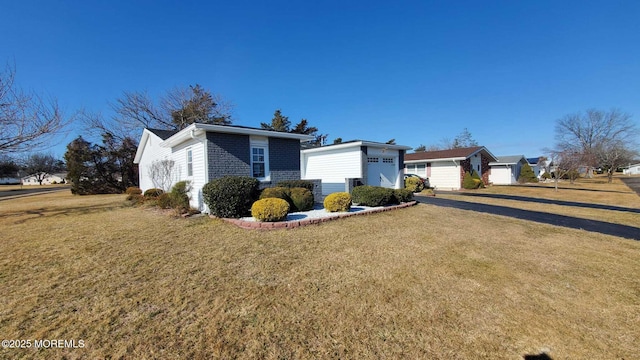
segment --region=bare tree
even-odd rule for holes
[[[174,175],[173,170],[176,163],[172,160],[168,160],[157,160],[152,162],[148,169],[148,174],[152,181],[154,185],[154,187],[162,189],[167,192],[170,189],[174,179]]]
[[[0,153],[9,152],[21,152],[27,150],[31,151],[46,148],[53,137],[61,132],[70,121],[64,117],[56,99],[46,99],[39,95],[32,92],[26,92],[16,86],[15,82],[15,68],[7,64],[5,71],[0,74]]]
[[[60,160],[56,159],[53,155],[49,154],[40,153],[36,153],[29,156],[25,159],[24,164],[24,170],[28,175],[36,177],[35,178],[41,186],[44,180],[51,175],[56,171],[60,170]]]
[[[571,183],[573,184],[578,175],[578,169],[582,161],[582,157],[581,154],[570,150],[548,150],[544,150],[551,154],[551,164],[550,168],[553,178],[554,176],[555,191],[558,191],[558,183],[560,179],[568,177]]]
[[[599,161],[604,157],[603,152],[610,150],[623,148],[629,150],[633,149],[638,130],[631,120],[631,115],[624,113],[617,109],[613,109],[607,112],[594,109],[590,109],[583,113],[570,114],[558,120],[556,126],[556,147],[558,151],[580,154],[582,165],[587,167],[587,176],[592,176],[592,169],[599,165]]]
[[[623,143],[619,141],[610,141],[600,147],[597,151],[599,164],[607,170],[608,182],[612,183],[613,175],[617,168],[629,163],[637,156],[638,152],[631,149]]]

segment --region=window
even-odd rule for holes
[[[393,164],[394,162],[393,158],[383,158],[383,161],[381,162],[385,163],[389,163]]]
[[[186,158],[187,168],[187,176],[193,176],[193,158],[192,149],[187,149],[186,153],[187,159]]]
[[[252,147],[252,176],[256,178],[262,178],[266,177],[265,160],[265,148],[261,147]]]
[[[379,161],[378,157],[368,157],[368,163],[377,163]]]

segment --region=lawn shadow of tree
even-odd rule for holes
[[[1,215],[4,217],[14,217],[18,218],[12,224],[22,224],[32,220],[48,217],[49,218],[63,216],[76,216],[97,213],[106,212],[127,207],[123,204],[118,205],[110,204],[99,204],[97,205],[75,206],[71,207],[59,208],[55,207],[51,208],[42,208],[23,211],[8,212]]]
[[[543,352],[539,354],[529,354],[523,356],[524,360],[553,360],[547,353]]]

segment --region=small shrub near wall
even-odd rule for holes
[[[305,188],[312,192],[313,192],[314,188],[314,184],[312,181],[304,180],[284,180],[277,183],[277,186],[280,187],[295,188],[300,187]]]
[[[484,186],[483,185],[482,180],[476,177],[472,176],[469,172],[465,172],[462,185],[464,189],[477,189]],[[475,173],[477,177],[477,173],[473,172]]]
[[[329,212],[348,212],[352,204],[352,199],[350,194],[345,192],[336,192],[329,195],[325,197],[324,204],[324,208]]]
[[[419,179],[415,177],[407,177],[405,180],[405,188],[410,190],[414,193],[422,191],[424,188],[424,183]]]
[[[277,198],[285,200],[289,203],[291,212],[307,211],[313,209],[314,201],[314,197],[312,192],[305,188],[293,187],[295,188],[279,187],[272,188],[265,188],[260,195],[260,199],[271,198]]]
[[[152,189],[147,189],[144,193],[144,197],[149,198],[156,198],[165,192],[161,189],[157,188],[150,188]]]
[[[203,188],[203,199],[209,208],[212,214],[218,217],[231,218],[240,218],[250,213],[251,206],[258,198],[260,193],[259,188],[259,182],[256,178],[240,176],[226,176],[207,183]]]
[[[128,187],[125,191],[126,194],[129,195],[140,195],[142,194],[142,190],[138,187]]]
[[[394,197],[394,193],[393,189],[384,188],[375,186],[363,185],[365,186],[359,186],[354,188],[352,192],[352,199],[353,203],[361,205],[374,207],[387,205],[395,201]]]
[[[403,189],[395,189],[393,190],[395,201],[392,202],[396,203],[399,203],[412,201],[413,199],[413,194],[414,192],[407,188]]]
[[[285,220],[288,212],[289,212],[289,203],[285,200],[277,198],[266,198],[255,201],[251,208],[251,215],[257,220],[265,222],[275,222]]]

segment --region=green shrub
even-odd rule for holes
[[[522,184],[524,183],[528,183],[532,182],[534,183],[538,182],[538,178],[536,177],[534,172],[530,165],[526,164],[522,166],[518,180],[518,182]]]
[[[414,192],[407,188],[403,189],[394,189],[393,191],[394,197],[396,201],[392,201],[395,203],[408,202],[413,200],[413,194]]]
[[[189,181],[180,181],[175,184],[172,188],[169,194],[171,204],[171,208],[174,208],[178,210],[189,210],[190,206],[190,202],[189,193],[191,189]]]
[[[285,220],[288,212],[289,212],[289,203],[285,200],[277,198],[265,198],[255,201],[251,207],[251,215],[255,218],[260,221],[269,222],[273,222]]]
[[[285,200],[290,204],[290,212],[307,211],[312,209],[314,204],[314,198],[312,192],[305,188],[273,187],[275,188],[265,188],[260,195],[260,199],[271,198],[277,198]]]
[[[152,188],[145,191],[144,192],[144,197],[149,198],[156,198],[165,192],[161,189],[157,188]]]
[[[314,197],[312,192],[306,188],[300,187],[296,187],[289,189],[289,193],[290,203],[294,206],[292,212],[304,211],[308,211],[313,209],[314,203]]]
[[[252,205],[259,195],[259,181],[253,177],[233,176],[226,176],[207,183],[203,188],[203,199],[209,208],[212,214],[218,217],[231,218],[239,218],[249,214]]]
[[[294,188],[299,187],[305,188],[312,192],[313,192],[314,188],[314,184],[312,181],[304,180],[284,180],[277,183],[277,186],[280,187]]]
[[[411,190],[413,193],[422,191],[424,188],[424,184],[419,178],[413,177],[407,177],[404,182],[405,184],[405,188]]]
[[[289,202],[290,202],[289,197],[289,188],[283,187],[274,187],[272,188],[266,188],[262,190],[260,194],[259,199],[272,198],[277,198],[285,200]]]
[[[545,172],[540,176],[544,179],[547,180],[552,178],[552,176],[550,172]]]
[[[142,194],[142,190],[138,187],[128,187],[125,191],[126,194],[129,195],[140,195]]]
[[[475,177],[468,172],[465,172],[462,185],[464,189],[477,189],[484,186],[483,185],[482,181],[478,176],[477,178],[477,174],[474,170]]]
[[[324,207],[326,211],[333,212],[348,212],[352,204],[352,199],[350,194],[346,192],[336,192],[329,195],[325,197],[324,202]]]
[[[361,205],[374,207],[379,206],[383,206],[391,203],[395,200],[393,194],[393,189],[390,189],[381,187],[364,185],[355,187],[352,192],[352,202]]]

